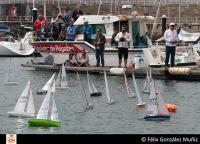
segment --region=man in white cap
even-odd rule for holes
[[[170,23],[169,28],[170,29],[167,29],[164,33],[164,37],[166,44],[165,42],[166,48],[166,54],[165,63],[165,67],[168,67],[169,58],[171,55],[171,63],[170,63],[172,68],[173,66],[174,68],[175,63],[174,65],[175,61],[174,63],[175,59],[176,45],[177,41],[178,43],[178,38],[177,31],[175,29],[175,25],[174,23]]]

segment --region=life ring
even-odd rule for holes
[[[176,112],[176,108],[177,109],[176,105],[168,103],[165,103],[165,105],[169,112]]]

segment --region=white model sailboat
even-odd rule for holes
[[[55,78],[56,73],[54,73],[51,77],[42,88],[41,90],[37,91],[37,94],[46,94],[50,86],[52,85],[53,81]]]
[[[60,127],[61,123],[60,123],[58,111],[56,105],[54,98],[55,97],[51,94],[55,92],[55,79],[53,83],[49,88],[47,93],[42,103],[38,113],[35,119],[30,119],[28,120],[28,124],[31,126],[48,127]]]
[[[138,102],[137,106],[141,108],[144,108],[145,107],[145,103],[143,102],[141,97],[139,91],[136,81],[133,71],[132,69],[132,74],[133,84],[135,88],[136,94],[138,101]]]
[[[143,118],[146,120],[158,121],[169,120],[170,118],[169,112],[166,107],[164,103],[164,101],[160,94],[159,93],[157,94],[156,95],[155,84],[153,80],[154,79],[151,79],[150,86],[150,96],[148,100],[147,107],[147,115]]]
[[[86,103],[86,110],[92,109],[93,108],[93,104],[90,103],[87,97],[81,82],[81,80],[77,71],[77,78],[79,82],[80,87],[82,92],[82,97],[85,99]]]
[[[124,69],[124,74],[125,84],[127,92],[128,97],[132,98],[136,96],[135,95],[131,88],[130,87],[128,83],[125,70]]]
[[[106,72],[104,69],[104,74],[105,86],[107,99],[107,103],[109,104],[113,104],[116,102],[111,98],[108,86],[108,82]]]
[[[150,74],[149,73],[145,65],[146,72],[147,74],[143,87],[143,93],[148,93],[149,95],[150,91],[150,79],[152,79],[151,68],[152,67],[149,68]],[[156,89],[156,93],[159,93],[157,91]]]
[[[19,84],[15,81],[13,81],[13,78],[11,74],[11,56],[9,62],[9,67],[7,76],[5,81],[4,84],[9,85],[17,85]]]
[[[100,96],[103,94],[100,92],[98,92],[95,86],[91,80],[90,81],[88,70],[87,72],[87,76],[88,84],[90,95],[91,96]]]
[[[31,82],[29,79],[25,88],[19,98],[16,105],[15,106],[13,110],[13,111],[8,112],[9,117],[10,116],[21,117],[35,117],[35,110],[33,97],[32,93]]]
[[[69,88],[68,85],[66,72],[64,64],[62,64],[62,66],[56,79],[56,88],[60,89],[64,89]]]

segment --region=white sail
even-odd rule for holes
[[[155,89],[155,85],[153,79],[152,79],[150,83],[150,96],[148,100],[147,107],[147,115],[150,116],[154,116],[159,114],[158,109],[158,102]]]
[[[146,76],[145,83],[144,81],[143,88],[143,92],[151,93],[150,92],[149,80],[149,76]]]
[[[62,66],[61,79],[61,85],[59,86],[64,87],[68,87],[67,77],[64,64]]]
[[[56,105],[53,94],[51,97],[52,99],[52,108],[51,115],[50,119],[53,121],[60,122],[59,117],[58,111]]]
[[[108,82],[106,72],[104,69],[104,76],[105,84],[106,92],[107,100],[108,102],[112,102],[113,101],[110,95],[108,86]]]
[[[92,88],[90,84],[90,80],[88,70],[87,72],[87,78],[89,91],[90,93],[94,93],[93,92]]]
[[[125,84],[128,96],[131,97],[135,96],[134,95],[134,93],[130,87],[128,83],[125,71],[124,69],[124,74]]]
[[[56,78],[56,87],[60,87],[61,85],[61,74],[62,70],[61,68]]]
[[[132,74],[133,84],[135,88],[137,99],[138,97],[138,103],[140,104],[144,103],[142,101],[142,99],[140,95],[138,87],[136,81],[136,80],[132,69]]]
[[[26,111],[28,113],[35,114],[35,109],[33,96],[32,93],[32,89],[30,85],[29,87],[29,97]]]
[[[44,99],[39,110],[38,114],[37,115],[37,119],[48,119],[49,108],[50,106],[50,101],[52,89],[50,86],[48,90],[47,89],[47,94],[46,94]]]
[[[54,78],[52,86],[52,93],[55,93],[56,91],[56,87],[55,84],[56,86],[55,82],[56,83]]]
[[[29,95],[30,79],[27,83],[26,87],[25,88],[20,96],[14,109],[14,111],[19,112],[25,112],[25,110],[27,102]]]
[[[52,76],[46,83],[43,87],[41,91],[47,92],[49,88],[52,84],[54,77],[55,79],[55,74],[56,74],[55,72]]]
[[[91,80],[91,84],[93,91],[94,92],[98,92],[93,82]]]
[[[161,93],[158,93],[157,96],[158,103],[158,107],[159,115],[169,115],[169,112],[165,105],[163,97],[159,94]]]

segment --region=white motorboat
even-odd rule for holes
[[[11,41],[12,38],[11,37],[9,41],[0,41],[0,56],[29,56],[33,54],[35,50],[32,45],[29,44],[29,43],[31,40],[32,32],[27,32],[29,33],[26,33],[25,37],[19,41],[15,40]]]

